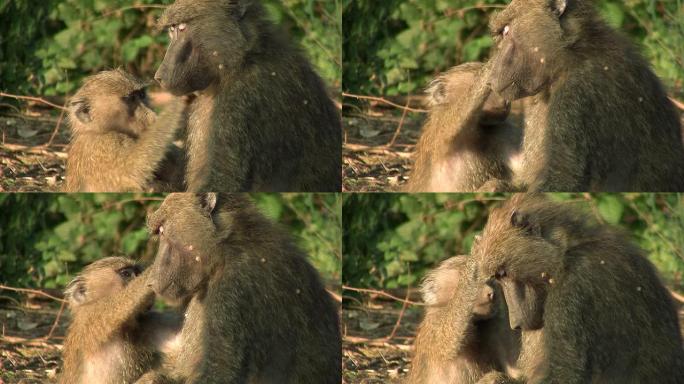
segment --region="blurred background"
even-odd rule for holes
[[[511,2],[506,0],[347,0],[344,4],[344,63],[343,90],[350,93],[376,95],[403,95],[422,92],[433,76],[456,64],[471,61],[486,61],[492,43],[488,27],[489,15]],[[643,53],[666,85],[675,94],[681,96],[684,90],[684,0],[597,0],[596,4],[609,24],[627,34],[633,41],[641,46]]]
[[[150,239],[146,226],[146,215],[157,208],[163,199],[162,195],[136,194],[0,194],[0,269],[0,284],[20,287],[61,288],[67,284],[82,267],[102,257],[121,255],[151,263],[158,244]],[[286,228],[296,239],[297,243],[307,252],[310,260],[328,283],[338,285],[341,277],[341,196],[337,194],[252,194],[255,203],[263,213]]]
[[[343,206],[344,227],[343,244],[343,283],[350,286],[388,289],[416,287],[426,271],[432,269],[436,263],[452,256],[469,253],[474,236],[482,231],[492,206],[505,199],[505,195],[471,194],[345,194]],[[634,242],[641,246],[660,272],[666,283],[674,289],[684,293],[684,194],[567,194],[553,193],[552,199],[574,203],[594,215],[599,222],[618,226],[627,230]]]
[[[459,254],[469,254],[474,236],[480,233],[486,223],[490,209],[508,197],[500,194],[345,194],[343,198],[343,330],[343,360],[345,380],[350,383],[400,383],[410,366],[413,340],[423,315],[423,305],[418,289],[425,272],[435,268],[440,261]],[[564,201],[586,211],[600,222],[617,226],[627,231],[633,241],[643,248],[648,259],[654,264],[678,303],[680,320],[684,326],[684,313],[681,308],[684,296],[684,194],[552,194],[553,200]]]
[[[0,0],[0,89],[4,92],[47,95],[66,95],[75,91],[80,85],[83,77],[105,69],[121,67],[139,76],[151,79],[163,58],[168,40],[166,32],[155,30],[155,23],[166,5],[174,0]],[[341,77],[341,0],[262,0],[274,22],[280,25],[302,48],[331,88],[339,88]]]

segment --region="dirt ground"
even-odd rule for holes
[[[65,119],[53,116],[47,111],[28,113],[15,113],[0,115],[0,192],[22,192],[41,191],[50,192],[59,191],[64,178],[66,154],[65,149],[69,139],[68,129]]]
[[[399,384],[409,371],[413,340],[422,316],[422,307],[415,305],[408,305],[402,316],[402,305],[396,301],[374,298],[369,301],[363,302],[345,297],[345,306],[342,315],[343,349],[343,384]],[[60,302],[41,300],[20,301],[0,290],[0,384],[54,383],[62,363],[61,353],[65,332],[70,319],[68,310],[63,311],[56,323],[55,320],[60,312]],[[680,320],[684,331],[684,310],[680,310]],[[417,297],[413,292],[409,299],[415,301]]]
[[[343,192],[362,192],[397,191],[407,182],[412,163],[411,157],[420,134],[420,130],[426,117],[425,113],[410,112],[402,119],[401,114],[386,110],[381,112],[358,114],[346,114],[343,119],[344,136],[343,155]]]
[[[61,364],[61,350],[64,337],[69,318],[67,310],[62,313],[57,324],[55,320],[60,311],[60,304],[54,301],[38,301],[20,302],[8,296],[3,296],[5,292],[0,291],[0,324],[2,331],[0,338],[0,384],[55,383],[58,368]]]

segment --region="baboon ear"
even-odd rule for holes
[[[86,293],[87,291],[85,281],[81,277],[77,277],[68,284],[64,292],[65,297],[69,303],[73,306],[77,306],[84,303],[86,299]]]
[[[202,208],[208,215],[212,214],[216,206],[218,198],[217,194],[213,192],[208,193],[200,195],[200,204]]]
[[[75,100],[70,103],[70,110],[79,121],[84,124],[90,123],[92,121],[91,110],[90,106],[87,101],[80,99],[79,100]]]
[[[569,2],[569,0],[551,0],[551,4],[550,4],[552,12],[559,18],[562,17],[565,12]]]
[[[540,224],[534,220],[529,214],[515,210],[511,213],[511,219],[510,219],[512,227],[518,228],[526,232],[527,234],[535,236],[542,236]]]

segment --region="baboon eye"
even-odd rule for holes
[[[162,235],[164,232],[164,227],[160,225],[157,231],[157,234]]]
[[[508,35],[510,31],[510,26],[508,25],[506,25],[503,29],[501,33],[502,33],[502,37],[503,35],[504,37]]]
[[[495,277],[500,279],[506,277],[506,271],[502,268],[501,268],[496,272]]]
[[[118,271],[118,273],[124,281],[128,281],[132,279],[137,276],[136,269],[133,267],[127,267]]]
[[[169,37],[173,39],[175,34],[175,29],[176,29],[175,25],[173,25],[168,28],[168,33]]]
[[[184,23],[180,23],[182,24],[178,24],[177,28],[179,32],[183,32],[186,28],[188,26]]]

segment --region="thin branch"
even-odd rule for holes
[[[397,128],[392,138],[388,144],[387,143],[387,147],[391,147],[390,148],[394,146],[395,142],[399,135],[403,126],[408,110],[411,99],[411,95],[409,95],[406,102],[405,106],[404,106],[401,118]]]
[[[11,287],[3,285],[0,285],[0,290],[7,290],[24,293],[30,293],[40,295],[54,300],[60,302],[66,302],[66,300],[59,298],[42,291],[33,289],[19,288]]]
[[[62,106],[55,104],[43,99],[38,97],[26,96],[10,94],[2,92],[0,92],[0,97],[6,97],[13,98],[19,100],[25,100],[39,102],[50,106],[57,109],[64,110],[66,109]]]
[[[375,294],[389,298],[399,302],[406,303],[413,305],[422,306],[426,305],[423,303],[416,302],[406,299],[402,299],[385,292],[377,290],[369,289],[357,288],[344,285],[343,284],[342,289],[356,292],[365,293]]]
[[[368,100],[380,102],[394,107],[399,109],[406,110],[410,112],[421,113],[427,113],[428,111],[424,109],[413,108],[406,106],[402,106],[398,104],[392,102],[381,97],[369,96],[359,95],[342,92],[342,97],[348,97],[363,100]]]
[[[44,147],[49,147],[52,145],[53,141],[57,134],[61,125],[66,109],[66,102],[61,111],[56,125],[55,128],[52,133],[51,136],[46,144],[44,144]]]
[[[59,311],[57,314],[56,318],[47,336],[45,336],[45,340],[47,341],[48,340],[52,337],[53,333],[57,326],[64,309],[66,302],[62,301]]]

